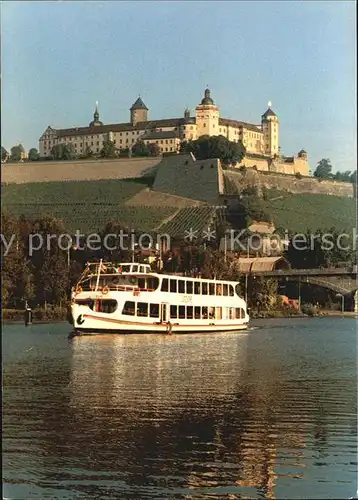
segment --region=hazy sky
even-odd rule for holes
[[[128,122],[130,106],[139,94],[150,110],[150,119],[181,117],[187,105],[193,112],[202,97],[204,88],[208,84],[222,117],[258,123],[270,100],[280,120],[281,150],[286,155],[296,153],[302,148],[307,150],[312,169],[322,157],[330,158],[335,170],[356,169],[356,16],[355,1],[326,1],[274,2],[243,2],[171,2],[83,2],[2,2],[2,143],[7,149],[21,141],[27,149],[38,146],[38,139],[48,125],[60,128],[87,125],[93,116],[95,101],[99,101],[101,120],[105,123]]]

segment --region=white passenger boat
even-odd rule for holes
[[[156,273],[152,272],[148,264],[132,263],[113,264],[112,263],[89,263],[72,293],[71,311],[74,328],[78,334],[109,333],[175,333],[233,331],[247,329],[249,318],[245,301],[239,295],[239,287],[237,282],[233,281],[214,280]]]

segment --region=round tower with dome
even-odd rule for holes
[[[100,118],[98,108],[98,101],[96,101],[95,110],[93,117],[95,119],[89,123],[89,127],[92,127],[101,126],[104,124],[98,119]]]
[[[213,136],[214,135],[219,135],[219,108],[215,104],[211,96],[209,88],[206,88],[203,99],[201,100],[201,104],[196,106],[196,115],[197,137],[205,135]]]

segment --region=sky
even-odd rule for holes
[[[38,147],[38,140],[48,125],[57,128],[87,126],[93,116],[95,101],[99,101],[100,119],[105,123],[129,122],[129,109],[139,94],[149,109],[150,119],[181,117],[188,106],[194,112],[207,84],[222,117],[259,124],[269,100],[280,121],[280,144],[283,155],[293,155],[303,148],[308,152],[312,170],[321,158],[330,158],[334,171],[356,170],[356,10],[354,1],[268,1],[215,1],[65,2],[6,1],[1,3],[1,26],[2,98],[1,102],[2,144],[7,150],[21,141],[25,148]]]

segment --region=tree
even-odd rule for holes
[[[268,311],[275,307],[277,301],[278,285],[276,280],[270,279],[266,279],[262,277],[250,277],[248,281],[248,303],[250,307],[257,308],[258,311]]]
[[[11,149],[11,155],[10,157],[12,161],[16,161],[17,162],[21,160],[22,154],[22,149],[20,145],[16,145],[18,146],[13,146]]]
[[[148,144],[149,152],[150,152],[150,156],[155,156],[153,157],[159,156],[161,151],[159,145],[155,143],[150,143],[152,144]]]
[[[28,157],[29,161],[38,161],[39,159],[39,154],[37,149],[36,148],[32,148],[29,150]]]
[[[350,177],[350,183],[351,181],[354,185],[355,184],[357,183],[357,170],[353,172]]]
[[[150,155],[150,148],[141,140],[139,140],[132,148],[132,155],[135,156],[142,157],[146,157]]]
[[[107,141],[103,146],[103,147],[100,153],[101,157],[108,158],[113,158],[117,156],[116,151],[116,146],[114,142],[112,141]]]
[[[75,159],[76,155],[73,144],[69,144],[59,143],[61,144],[54,145],[51,150],[51,154],[53,159],[56,160],[70,160]]]
[[[31,222],[29,229],[30,233],[41,235],[44,244],[38,250],[34,250],[30,258],[34,271],[34,277],[36,297],[40,303],[49,302],[53,304],[66,300],[69,290],[69,281],[68,256],[67,251],[60,248],[57,239],[61,234],[65,234],[65,228],[61,222],[50,217],[42,217]],[[48,244],[47,235],[56,235],[57,238],[51,240]],[[29,243],[30,237],[25,240]],[[30,254],[28,249],[28,255]]]
[[[80,156],[83,158],[89,158],[93,157],[93,152],[91,148],[89,147],[91,146],[86,145],[86,147],[84,153]]]
[[[332,166],[330,162],[330,159],[326,158],[324,158],[319,161],[316,169],[314,173],[314,176],[321,179],[328,179],[332,178]]]
[[[333,177],[336,180],[346,182],[350,182],[352,173],[351,171],[347,171],[343,172],[338,171]]]
[[[4,162],[8,159],[9,155],[9,154],[6,149],[2,146],[1,147],[1,161]]]
[[[34,295],[33,269],[26,249],[26,239],[23,234],[22,228],[23,222],[16,219],[13,219],[6,214],[2,212],[1,222],[2,234],[9,245],[7,250],[2,244],[1,251],[2,273],[2,298],[3,306],[18,307],[24,307],[24,300],[30,300]]]
[[[325,230],[319,229],[313,233],[312,231],[308,230],[300,244],[301,234],[299,240],[295,240],[293,234],[290,235],[290,241],[289,246],[285,254],[286,259],[288,260],[293,268],[298,268],[307,269],[325,267],[323,268],[336,267],[340,267],[344,262],[344,265],[353,265],[355,257],[354,245],[349,245],[344,241],[344,248],[338,244],[340,235],[349,232],[343,229],[330,228]]]
[[[200,159],[219,158],[223,164],[228,164],[234,162],[240,162],[244,156],[246,151],[241,141],[237,142],[230,141],[223,136],[210,136],[212,137],[207,136],[202,136],[198,139],[193,141],[182,143],[181,152],[193,153],[196,159]]]

